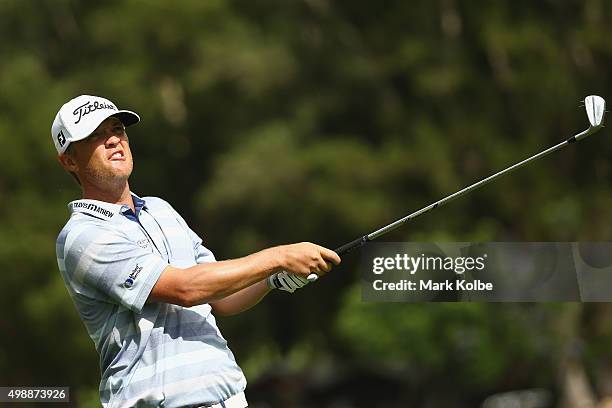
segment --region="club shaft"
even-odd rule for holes
[[[369,240],[375,239],[399,227],[408,221],[417,217],[431,210],[446,204],[451,201],[468,193],[490,182],[527,164],[532,161],[536,160],[562,148],[569,144],[569,141],[564,141],[524,160],[502,170],[461,190],[447,196],[427,206],[389,224],[367,235]]]
[[[539,153],[498,172],[465,188],[447,196],[433,203],[387,225],[342,246],[336,249],[335,252],[341,255],[361,246],[368,242],[394,230],[404,224],[408,221],[445,204],[482,186],[496,179],[501,176],[519,168],[533,161],[543,157],[568,145],[591,133],[592,129],[588,129],[580,133]]]

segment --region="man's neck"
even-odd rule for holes
[[[120,205],[128,205],[133,211],[135,210],[133,200],[130,191],[129,184],[126,182],[123,188],[120,188],[112,190],[104,190],[97,188],[94,186],[87,186],[87,188],[83,188],[83,199],[92,199]]]

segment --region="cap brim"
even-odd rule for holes
[[[109,117],[115,117],[121,121],[125,127],[138,123],[140,121],[140,117],[134,112],[127,110],[121,110],[113,114],[109,115]]]

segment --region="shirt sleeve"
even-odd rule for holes
[[[140,247],[120,231],[99,226],[95,226],[83,230],[74,236],[68,236],[64,249],[65,259],[65,266],[72,289],[80,295],[103,301],[117,303],[135,312],[140,313],[152,289],[163,271],[168,265],[161,256]]]

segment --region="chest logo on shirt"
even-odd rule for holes
[[[142,271],[142,267],[139,265],[137,263],[135,267],[132,271],[127,278],[124,283],[124,287],[128,289],[132,287],[137,277],[140,273]]]
[[[138,240],[137,243],[138,246],[144,249],[148,248],[150,243],[148,239],[145,238],[145,239]]]

